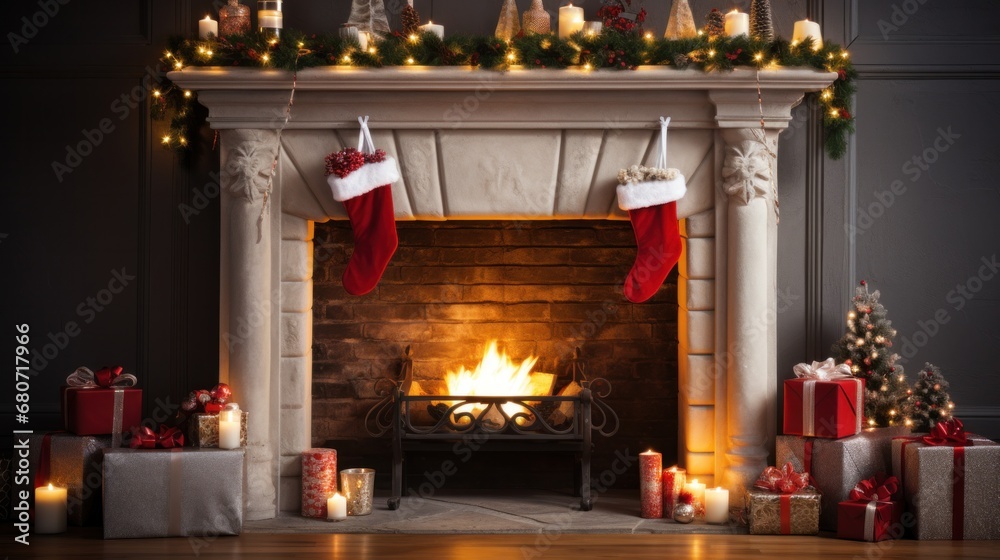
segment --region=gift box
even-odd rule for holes
[[[858,433],[862,430],[864,381],[851,375],[847,365],[835,365],[831,358],[823,362],[795,365],[794,370],[797,378],[784,381],[784,417],[783,430],[785,434],[838,439]]]
[[[872,477],[858,483],[852,491],[849,500],[838,503],[837,538],[872,542],[900,538],[904,532],[901,518],[903,511],[903,504],[895,499],[900,495],[897,478],[893,477],[883,480],[878,477]]]
[[[67,523],[77,526],[99,525],[101,521],[102,480],[101,475],[103,451],[112,445],[112,438],[108,436],[79,436],[62,432],[49,434],[34,434],[29,437],[29,475],[34,487],[50,484],[67,489]]]
[[[815,489],[810,487],[788,494],[755,488],[748,489],[746,496],[746,505],[748,513],[749,529],[750,534],[787,535],[816,535],[819,531],[819,521],[821,494]]]
[[[150,537],[238,535],[243,524],[244,449],[173,448],[169,449],[110,449],[105,454],[103,467],[104,485],[104,538],[146,538]]]
[[[902,426],[889,428],[869,428],[856,435],[836,440],[795,436],[777,436],[776,441],[776,462],[780,464],[791,463],[796,470],[811,474],[810,483],[823,494],[820,522],[821,529],[832,531],[837,530],[838,514],[838,503],[847,500],[857,481],[868,479],[880,473],[889,473],[891,469],[891,443],[893,438],[909,434],[908,429]]]
[[[134,375],[122,373],[122,367],[102,368],[95,372],[82,366],[68,376],[66,381],[68,386],[62,387],[62,408],[66,430],[80,436],[91,435],[118,435],[139,425],[142,419],[142,390],[131,387],[138,381]],[[116,448],[121,440],[115,437],[114,442]]]
[[[814,535],[818,533],[821,498],[821,493],[808,484],[809,474],[797,472],[790,463],[786,463],[783,468],[767,467],[752,487],[746,491],[745,500],[750,534],[797,535]]]
[[[196,413],[189,418],[187,429],[188,442],[194,447],[215,448],[219,447],[219,413]],[[248,411],[241,411],[240,442],[240,447],[247,447],[247,441]]]
[[[995,509],[1000,500],[1000,445],[988,439],[965,432],[958,419],[937,424],[929,435],[897,438],[892,441],[893,473],[900,479],[906,505],[915,518],[914,536],[919,540],[948,539],[957,540],[1000,539],[1000,519]]]

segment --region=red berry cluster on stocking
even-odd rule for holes
[[[646,301],[656,293],[681,255],[681,243],[675,202],[686,194],[686,184],[684,176],[676,169],[666,167],[666,151],[667,129],[670,119],[661,118],[660,148],[656,167],[635,166],[619,171],[617,195],[620,208],[628,211],[638,248],[635,261],[625,281],[624,295],[630,302],[639,303]]]
[[[369,293],[378,283],[397,247],[398,241],[395,224],[391,185],[401,177],[395,160],[383,151],[375,149],[367,124],[368,117],[358,118],[361,126],[358,148],[345,148],[326,157],[327,177],[334,199],[344,204],[352,227],[354,243],[354,250],[342,280],[345,290],[352,295],[363,295]]]

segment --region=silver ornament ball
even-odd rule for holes
[[[684,525],[690,523],[695,519],[695,507],[691,504],[678,503],[673,510],[673,520]]]

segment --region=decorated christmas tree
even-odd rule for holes
[[[886,315],[886,310],[879,301],[880,291],[869,292],[866,281],[862,281],[852,300],[852,307],[847,316],[847,330],[843,337],[833,346],[835,360],[849,365],[854,375],[865,380],[865,415],[869,426],[887,427],[903,424],[908,389],[902,367],[895,364],[900,356],[891,350],[896,333]]]
[[[750,28],[751,36],[769,42],[774,40],[774,33],[772,19],[772,13],[770,0],[752,0],[750,10]]]
[[[908,399],[906,408],[907,422],[915,432],[929,432],[939,421],[946,421],[950,418],[954,405],[948,392],[949,384],[936,366],[926,362],[924,367],[919,373],[912,389],[908,391]]]

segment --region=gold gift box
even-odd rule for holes
[[[210,448],[217,448],[219,445],[219,414],[200,413],[196,413],[189,420],[187,437],[190,445],[195,447]],[[240,447],[247,447],[247,437],[248,415],[248,411],[241,411],[240,440]]]
[[[799,535],[816,535],[819,531],[819,525],[821,494],[811,486],[787,495],[790,502],[787,532],[782,530],[781,509],[782,494],[755,488],[749,489],[746,494],[746,504],[748,512],[749,530],[750,534],[759,534],[778,535],[782,534]]]

